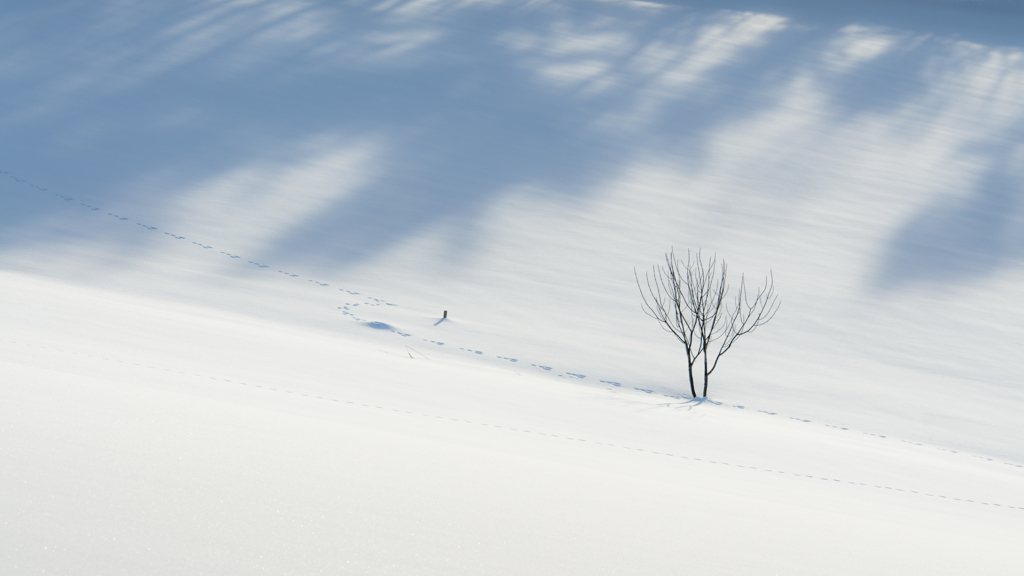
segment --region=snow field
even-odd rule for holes
[[[14,543],[6,564],[14,571],[57,568],[88,557],[82,571],[181,571],[304,573],[319,570],[365,573],[414,572],[664,573],[682,564],[711,573],[856,573],[866,568],[894,575],[923,567],[938,574],[980,566],[992,573],[1010,573],[1014,535],[1024,518],[1019,495],[1020,468],[886,438],[731,407],[650,401],[650,394],[622,395],[451,358],[410,359],[400,348],[226,314],[85,289],[70,292],[60,283],[5,273],[9,322],[0,341],[5,376],[4,420],[7,424],[5,506],[22,521],[6,524],[5,540]],[[47,332],[49,325],[104,327],[91,335]]]
[[[373,4],[197,1],[191,4],[8,6],[0,28],[0,404],[0,572],[6,573],[697,574],[1017,574],[1024,517],[1024,435],[1021,195],[1024,73],[1018,10],[923,3],[854,3],[392,2]],[[772,270],[784,305],[777,320],[740,342],[715,374],[707,403],[687,400],[679,347],[640,312],[633,273],[659,261],[669,246],[715,251],[754,282]]]

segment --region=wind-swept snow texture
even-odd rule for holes
[[[1019,574],[1024,562],[1024,269],[1024,13],[1020,2],[576,1],[6,2],[0,17],[0,574]],[[773,272],[783,305],[774,322],[741,340],[713,376],[708,402],[686,399],[685,360],[678,345],[641,312],[635,280],[671,247],[715,252],[751,279]]]

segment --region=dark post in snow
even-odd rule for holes
[[[446,319],[447,317],[447,310],[444,310],[443,314],[443,318]]]
[[[717,256],[713,256],[705,263],[699,250],[693,259],[689,251],[685,263],[676,257],[673,250],[665,256],[665,266],[653,266],[652,273],[645,275],[646,287],[640,283],[635,270],[635,277],[643,299],[642,308],[647,315],[659,321],[664,330],[673,334],[684,346],[687,358],[689,382],[692,396],[697,398],[693,368],[699,357],[703,355],[703,397],[707,396],[708,381],[720,358],[730,349],[737,338],[749,333],[772,319],[780,306],[774,291],[773,274],[768,276],[763,287],[758,287],[753,295],[749,293],[742,275],[738,291],[732,308],[725,301],[729,288],[726,282],[727,264],[722,260],[720,270]]]

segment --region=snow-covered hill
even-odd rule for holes
[[[1024,527],[1024,395],[1021,388],[1024,125],[1024,19],[1013,4],[774,2],[418,2],[242,2],[31,4],[4,7],[0,30],[0,303],[2,571],[6,573],[547,573],[1014,574],[1024,559],[1015,545]],[[740,341],[713,377],[709,403],[687,400],[680,349],[640,311],[635,278],[673,246],[718,252],[736,274],[774,275],[784,306],[774,322]]]

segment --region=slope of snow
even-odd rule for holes
[[[755,573],[1010,574],[1023,563],[1016,543],[1024,528],[1022,387],[1024,211],[1021,194],[1024,64],[1017,8],[901,3],[505,3],[392,2],[374,3],[156,3],[6,7],[0,42],[0,191],[2,486],[3,573],[553,573]],[[679,348],[639,311],[635,279],[671,246],[715,251],[750,279],[773,273],[784,302],[777,320],[738,343],[714,376],[707,403],[687,399]]]
[[[1022,560],[1017,542],[1024,517],[1019,466],[892,438],[723,405],[656,402],[442,357],[411,357],[395,346],[208,310],[124,297],[6,274],[2,355],[4,378],[4,572],[13,573],[77,570],[84,572],[341,573],[674,573],[681,566],[704,573],[963,573],[1012,573]]]

